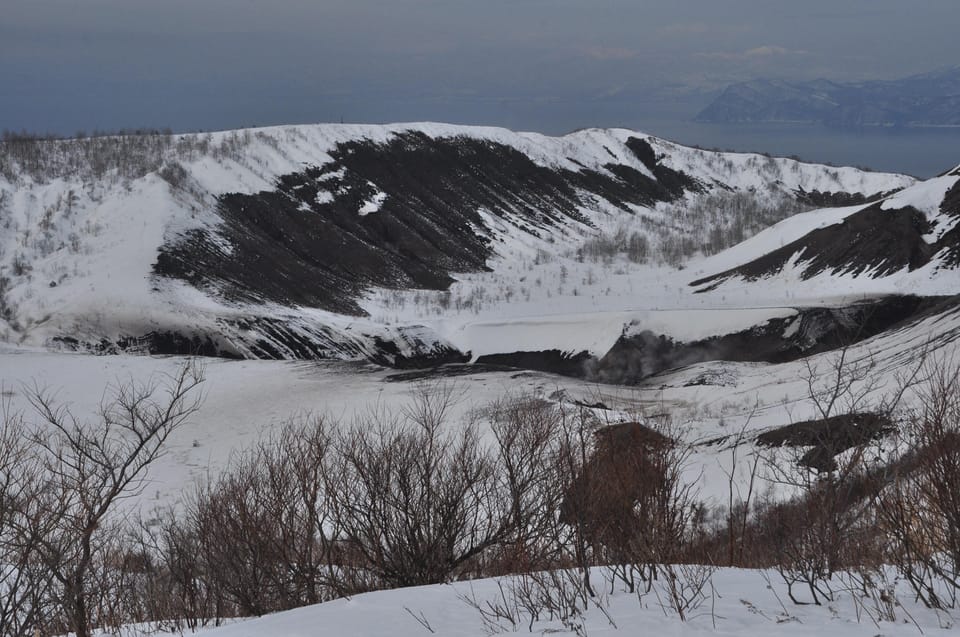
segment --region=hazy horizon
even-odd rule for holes
[[[960,59],[960,41],[954,36],[960,8],[954,0],[930,0],[909,6],[896,0],[842,3],[815,0],[796,7],[756,0],[691,0],[681,5],[644,5],[628,0],[541,0],[470,2],[459,0],[276,0],[149,1],[145,0],[8,0],[0,28],[0,128],[67,135],[80,131],[147,128],[189,131],[340,121],[364,123],[427,121],[499,126],[558,135],[578,128],[624,126],[671,138],[728,83],[758,78],[856,80],[893,79],[943,68]],[[683,138],[678,141],[780,152],[753,135],[739,144],[736,130],[703,129],[714,141]],[[829,156],[804,157],[829,162]]]

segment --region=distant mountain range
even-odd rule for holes
[[[805,82],[792,82],[776,80],[755,80],[731,85],[696,117],[696,121],[718,123],[817,123],[839,128],[862,127],[913,127],[960,126],[960,66],[948,69],[891,81],[876,81],[853,83],[840,83],[824,80]]]

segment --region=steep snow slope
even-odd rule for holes
[[[799,201],[858,200],[913,184],[908,177],[825,167],[754,155],[704,152],[625,130],[587,130],[556,138],[497,129],[416,124],[389,126],[300,126],[160,138],[113,138],[4,146],[0,163],[0,339],[25,345],[204,353],[267,358],[366,358],[401,366],[418,357],[434,361],[462,360],[467,348],[475,356],[489,351],[462,318],[499,320],[527,312],[574,313],[681,308],[691,302],[673,269],[650,265],[654,257],[606,259],[598,266],[578,254],[587,241],[624,229],[627,243],[651,253],[660,250],[675,265],[701,248],[685,210],[694,202],[736,194],[777,220]],[[604,316],[608,329],[585,349],[600,355],[623,325]],[[568,349],[563,329],[537,346]],[[649,294],[651,277],[666,277],[662,293]],[[415,312],[397,311],[391,301],[412,306],[425,299]],[[444,325],[430,325],[426,318],[451,319]]]
[[[960,292],[960,278],[956,269],[960,262],[960,180],[957,175],[946,175],[917,184],[879,202],[850,208],[820,210],[798,215],[768,229],[739,245],[697,265],[698,272],[720,272],[693,282],[701,291],[716,290],[728,294],[748,293],[777,288],[798,296],[822,296],[825,290],[837,293],[873,295],[914,293],[923,295],[954,294]]]

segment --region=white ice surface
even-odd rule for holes
[[[147,506],[172,502],[199,477],[219,471],[232,451],[248,446],[260,435],[288,419],[306,413],[326,414],[344,423],[374,403],[398,410],[409,398],[417,383],[387,381],[390,371],[353,363],[311,363],[208,360],[203,407],[193,420],[170,439],[169,454],[155,467],[143,504]],[[744,427],[751,432],[816,416],[808,395],[805,362],[779,364],[710,362],[655,377],[640,387],[605,385],[541,373],[481,373],[447,379],[459,397],[450,422],[453,427],[463,416],[505,395],[529,394],[608,405],[612,410],[597,412],[600,418],[610,422],[670,411],[689,443],[732,435]],[[31,415],[24,391],[31,386],[49,387],[82,418],[92,418],[104,394],[104,387],[133,379],[142,381],[175,371],[183,360],[175,357],[97,356],[8,348],[0,353],[0,385],[12,407]],[[879,400],[903,371],[921,360],[918,353],[960,361],[960,312],[929,317],[913,326],[893,331],[857,344],[846,354],[850,365],[872,366],[878,385],[868,388],[869,400]],[[722,467],[730,452],[723,446],[697,447],[691,479],[701,482],[703,498],[722,503],[726,486]],[[830,370],[836,354],[826,353],[811,358],[812,369]]]

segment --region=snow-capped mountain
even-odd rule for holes
[[[10,140],[0,151],[0,338],[13,345],[106,351],[129,349],[159,353],[199,353],[246,358],[363,358],[399,367],[458,360],[514,364],[517,351],[530,353],[521,364],[579,374],[601,373],[613,350],[638,335],[687,344],[703,343],[763,326],[781,331],[812,311],[829,315],[867,297],[903,294],[956,295],[956,172],[921,184],[906,176],[816,165],[752,154],[708,152],[627,130],[586,130],[559,137],[486,128],[417,124],[386,126],[319,125],[175,136],[136,136],[58,141]],[[902,303],[876,331],[912,316],[921,304]],[[684,357],[667,356],[658,369]]]
[[[855,128],[866,127],[955,126],[960,120],[960,68],[953,67],[890,81],[876,81],[840,83],[822,79],[806,82],[794,82],[758,79],[730,85],[696,117],[699,122],[816,122],[830,126]]]

